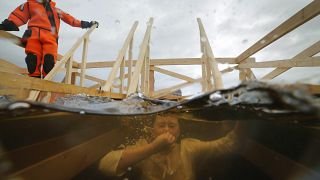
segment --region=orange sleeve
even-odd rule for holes
[[[57,8],[57,12],[60,19],[61,19],[66,23],[74,27],[81,27],[81,21],[77,19],[70,15],[71,14],[66,13],[60,9]]]
[[[12,21],[13,23],[19,27],[27,23],[30,18],[29,7],[29,6],[28,2],[27,2],[23,4],[18,7],[9,15],[8,20]]]

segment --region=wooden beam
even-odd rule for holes
[[[152,70],[156,71],[160,73],[164,74],[180,79],[190,82],[194,82],[197,80],[190,77],[184,75],[171,71],[167,70],[157,67],[152,66],[151,69]]]
[[[169,59],[150,59],[150,65],[159,66],[179,65],[201,65],[201,58],[171,58]],[[94,68],[100,68],[111,67],[114,65],[115,61],[111,60],[103,60],[103,62],[91,62],[87,63],[87,69]],[[227,64],[238,64],[236,63],[235,62],[235,58],[215,58],[218,63]],[[127,61],[125,64],[126,68],[127,67],[129,66],[129,62]],[[133,65],[135,65],[137,60],[133,60]],[[250,60],[254,60],[256,58],[247,58]]]
[[[305,177],[308,179],[320,179],[320,174],[317,172],[286,157],[281,154],[274,151],[252,140],[248,140],[246,144],[248,148],[241,153],[242,156],[267,174],[272,179],[299,179]]]
[[[317,42],[306,49],[294,57],[293,59],[298,58],[298,59],[301,58],[311,57],[315,55],[320,52],[320,41]],[[266,75],[261,79],[265,80],[270,80],[276,77],[290,69],[291,68],[276,68],[276,69]]]
[[[28,96],[30,92],[29,90],[18,88],[7,88],[7,87],[4,89],[0,89],[0,96],[4,96],[5,95],[9,96],[13,96],[15,100],[25,100]]]
[[[1,30],[0,31],[0,39],[2,39],[10,42],[20,47],[25,48],[23,44],[21,42],[21,38],[8,32]]]
[[[89,75],[85,75],[85,79],[91,80],[92,81],[100,83],[98,84],[100,85],[104,82],[106,81],[103,80]],[[80,73],[76,72],[75,73],[76,76],[80,76]]]
[[[109,97],[117,99],[121,99],[125,98],[125,95],[121,94],[117,94],[108,92],[99,91],[95,89],[93,89],[82,87],[72,85],[53,82],[41,79],[26,77],[19,75],[9,74],[11,73],[0,72],[0,86],[11,88],[23,89],[41,91],[49,92],[53,92],[67,94],[78,94],[82,93],[93,96],[98,96]]]
[[[132,57],[133,58],[132,54],[133,42],[133,38],[134,38],[133,36],[130,42],[128,53],[128,82],[130,82],[132,78],[132,71],[133,61]]]
[[[319,15],[320,11],[320,1],[318,0],[314,0],[309,4],[280,25],[249,48],[237,57],[236,60],[237,63],[240,63],[249,57],[265,47],[293,30],[311,19],[316,16]]]
[[[202,38],[202,42],[204,45],[205,50],[207,57],[208,55],[208,60],[210,64],[213,76],[215,89],[221,89],[223,88],[223,84],[221,74],[218,68],[218,66],[213,54],[212,49],[211,47],[208,39],[203,25],[200,18],[197,18],[197,19],[199,26],[200,31],[202,35],[201,40]]]
[[[66,69],[65,82],[67,84],[71,84],[71,78],[72,70],[73,56],[71,56],[66,65]]]
[[[111,89],[112,83],[113,83],[118,71],[123,60],[124,60],[125,54],[127,50],[134,35],[134,33],[138,25],[138,23],[136,20],[132,27],[119,53],[116,61],[113,65],[111,72],[110,72],[108,77],[104,84],[102,86],[102,90],[106,91],[110,91]]]
[[[83,41],[82,59],[81,66],[80,84],[81,87],[84,87],[85,76],[86,68],[87,59],[88,45],[89,40],[88,36],[84,38]]]
[[[176,85],[172,87],[163,89],[161,90],[156,91],[153,96],[153,98],[159,98],[169,94],[173,92],[183,88],[191,85],[195,83],[201,82],[202,78],[197,78],[195,82],[188,82]]]
[[[201,70],[202,77],[201,75],[202,79],[201,83],[202,87],[202,92],[206,92],[208,88],[207,86],[206,79],[207,81],[206,65],[205,58],[205,54],[203,53],[204,49],[202,41],[201,43],[201,50],[203,54],[201,60],[201,66],[202,72]]]
[[[11,63],[8,61],[0,59],[0,70],[1,72],[5,72],[17,74],[28,74],[28,72],[26,68],[22,68],[12,63]]]
[[[144,82],[144,95],[145,93],[146,97],[150,97],[149,94],[150,96],[149,92],[150,86],[149,76],[150,70],[150,45],[148,45],[145,59],[145,78],[143,84]],[[149,40],[150,42],[150,39]]]
[[[151,31],[153,23],[153,18],[150,18],[148,24],[148,25],[143,41],[141,45],[140,54],[139,52],[138,60],[135,66],[133,76],[128,86],[129,86],[128,90],[127,95],[128,96],[136,92],[138,84],[139,78],[144,60],[146,55],[147,48],[149,43]]]
[[[211,67],[210,58],[206,57],[204,59],[205,63],[206,75],[206,80],[205,78],[206,82],[207,90],[205,91],[209,91],[213,90],[213,86],[211,78],[213,77],[213,72]],[[220,71],[219,73],[221,73]],[[221,74],[220,75],[221,77]]]
[[[49,180],[64,179],[70,179],[76,175],[84,169],[96,161],[117,145],[121,143],[124,139],[124,135],[123,130],[116,129],[94,138],[86,142],[76,146],[68,150],[55,155],[37,163],[13,174],[8,177],[11,178],[36,179],[45,179]]]
[[[150,67],[149,78],[150,85],[149,88],[149,96],[152,97],[154,93],[155,76],[154,66],[151,65]]]
[[[235,71],[235,67],[229,67],[221,71],[222,74],[228,73],[233,71],[234,69]]]
[[[101,126],[99,123],[99,125],[91,126],[84,129],[77,130],[73,130],[70,132],[64,135],[56,137],[43,141],[20,148],[7,152],[0,154],[0,156],[5,157],[9,157],[11,162],[14,164],[13,168],[5,174],[11,174],[15,172],[23,169],[29,166],[47,158],[54,155],[64,151],[72,147],[81,143],[104,133],[107,127],[106,125]],[[54,113],[49,116],[42,116],[42,118],[46,118],[54,116],[57,118],[61,118],[58,113]],[[65,143],[67,139],[68,143]]]
[[[61,67],[66,64],[66,63],[70,58],[73,54],[74,52],[80,45],[83,40],[90,35],[97,26],[98,25],[93,25],[82,37],[77,40],[77,41],[68,52],[64,55],[62,59],[56,63],[54,67],[47,75],[44,79],[47,80],[51,80]],[[31,92],[27,100],[34,101],[36,100],[39,94],[39,91],[31,91]]]
[[[269,68],[276,67],[283,68],[302,67],[319,67],[320,65],[320,57],[308,57],[306,58],[298,58],[282,60],[268,61],[264,62],[249,63],[239,64],[238,67],[239,69],[246,68]]]

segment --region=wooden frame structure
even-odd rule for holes
[[[200,33],[200,44],[202,56],[198,58],[150,59],[150,41],[153,22],[153,18],[150,18],[147,27],[140,49],[137,61],[133,59],[132,53],[134,34],[138,25],[137,20],[133,25],[115,61],[110,61],[94,62],[87,60],[88,42],[89,36],[95,28],[95,26],[89,29],[72,47],[64,56],[59,55],[59,60],[52,71],[48,74],[44,80],[50,80],[60,71],[66,72],[64,80],[64,84],[72,84],[68,89],[64,88],[64,93],[71,94],[79,87],[76,87],[75,77],[80,76],[80,86],[85,89],[85,80],[90,80],[96,82],[96,84],[87,88],[90,95],[96,95],[107,96],[112,98],[121,99],[127,97],[136,92],[141,92],[146,96],[152,98],[163,98],[175,91],[195,83],[201,83],[203,92],[205,92],[223,88],[222,74],[235,70],[239,70],[239,78],[241,81],[257,79],[251,69],[254,68],[276,68],[270,73],[264,76],[261,80],[270,80],[280,75],[293,67],[319,67],[319,57],[312,57],[320,52],[320,40],[291,59],[256,62],[251,56],[267,46],[320,14],[320,2],[315,0],[302,9],[269,33],[238,56],[234,58],[215,58],[203,24],[200,18],[197,19]],[[166,65],[200,65],[202,68],[202,77],[198,79],[191,78],[191,77],[161,68]],[[185,82],[171,87],[155,91],[154,88],[155,80],[154,73],[157,72],[185,81]],[[17,83],[11,83],[10,87],[18,89],[25,89],[32,90],[27,99],[32,101],[37,100],[39,94],[39,90],[43,91],[46,88],[40,88],[31,82],[29,88],[23,87]],[[93,68],[112,68],[106,79],[102,79],[87,75],[85,70]],[[8,66],[11,71],[19,73],[25,73],[25,69],[11,65],[4,61],[0,61],[0,74],[8,73]],[[82,61],[78,63],[73,58],[74,51],[83,43]],[[5,32],[0,32],[0,37],[8,39],[19,45],[19,39],[13,35]],[[225,69],[221,71],[218,68],[218,63],[231,64],[236,64],[235,67]],[[318,85],[308,85],[313,93],[320,93]],[[48,92],[50,91],[55,92],[52,88],[48,88]],[[0,83],[4,82],[2,75]],[[2,90],[2,94],[9,91]],[[95,91],[101,91],[104,93],[98,93]],[[9,77],[9,74],[4,75]],[[65,85],[61,84],[62,88]]]

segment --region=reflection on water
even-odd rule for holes
[[[181,103],[165,101],[153,101],[138,95],[122,101],[117,101],[106,98],[83,96],[85,95],[70,96],[58,99],[54,104],[40,104],[24,102],[16,102],[10,97],[1,97],[0,128],[1,147],[0,152],[0,174],[8,175],[31,166],[48,158],[84,143],[114,129],[121,128],[122,140],[117,143],[116,139],[110,142],[114,142],[113,150],[134,144],[138,139],[149,139],[151,135],[152,120],[158,114],[169,114],[169,116],[178,118],[181,126],[181,139],[188,138],[196,138],[204,141],[218,139],[226,135],[234,126],[236,122],[240,122],[245,128],[246,140],[241,140],[242,149],[234,153],[226,155],[206,157],[203,161],[198,162],[194,167],[196,179],[235,179],[239,177],[246,179],[313,179],[320,175],[320,156],[317,155],[320,150],[319,98],[310,96],[300,89],[291,89],[254,82],[247,84],[243,84],[235,88],[209,93]],[[93,179],[106,178],[97,170],[98,158],[84,168],[73,179]],[[120,178],[139,179],[141,172],[134,167]],[[102,152],[100,157],[106,153]]]

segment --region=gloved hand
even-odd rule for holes
[[[87,22],[89,21],[81,21],[81,28],[89,28],[96,24],[97,24],[97,29],[99,25],[99,23],[95,21]]]
[[[9,31],[19,31],[19,28],[11,21],[7,19],[5,19],[2,23],[1,25],[0,23],[0,30]]]

